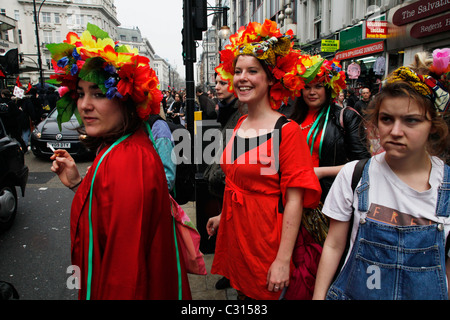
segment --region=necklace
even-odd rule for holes
[[[312,126],[314,122],[311,122],[310,124],[304,127],[300,125],[300,129],[302,130],[305,130],[311,127],[312,127]]]

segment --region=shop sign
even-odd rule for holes
[[[339,40],[334,40],[322,39],[321,42],[321,51],[324,52],[334,52],[338,50],[339,50]]]
[[[362,39],[363,31],[363,25],[359,24],[350,28],[339,33],[340,47],[341,50],[347,50],[367,45],[378,42],[378,39]]]
[[[388,29],[388,25],[387,21],[369,21],[369,20],[364,22],[363,29],[363,38],[366,39],[383,39],[387,38]]]
[[[409,5],[399,8],[395,13],[393,17],[393,23],[398,26],[404,25],[409,23],[418,21],[431,16],[450,10],[450,0],[420,0]]]
[[[447,14],[415,24],[412,28],[410,32],[411,36],[415,38],[420,38],[447,31],[450,31],[450,14]]]
[[[340,52],[335,55],[335,59],[339,61],[350,59],[357,57],[374,54],[374,53],[383,52],[385,48],[384,44],[384,40],[379,42],[375,43],[357,48]]]

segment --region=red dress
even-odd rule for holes
[[[170,211],[168,189],[163,166],[144,130],[140,130],[112,149],[102,162],[95,178],[92,207],[93,239],[93,269],[91,299],[178,299],[178,275],[172,219]],[[89,191],[94,171],[99,160],[107,148],[102,149],[77,191],[72,204],[71,217],[71,253],[73,264],[81,268],[81,288],[79,292],[79,299],[86,299],[89,235]],[[183,299],[191,299],[188,280],[183,261],[181,260]]]
[[[270,169],[269,159],[274,161],[272,138],[243,154],[233,161],[232,154],[234,140],[237,130],[246,116],[238,121],[233,135],[226,147],[222,159],[222,168],[226,176],[226,183],[223,206],[214,259],[211,272],[222,275],[230,279],[231,285],[236,289],[243,292],[248,297],[256,299],[278,299],[281,293],[268,291],[266,282],[268,270],[275,259],[279,248],[281,236],[283,215],[278,211],[280,195],[285,205],[286,189],[295,187],[304,189],[304,207],[316,207],[319,201],[321,192],[318,180],[313,170],[311,158],[306,142],[300,131],[298,124],[290,122],[282,128],[282,139],[279,155],[281,178],[276,167]],[[291,262],[291,273],[294,268]]]

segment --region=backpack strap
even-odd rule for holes
[[[282,138],[282,127],[287,123],[291,121],[286,118],[283,114],[277,121],[274,128],[275,138],[277,134],[278,136],[278,151],[275,155],[275,164],[278,171],[279,177],[281,182],[281,174],[279,162],[279,154]],[[284,208],[282,195],[280,195],[278,206],[278,210],[280,213],[284,213]]]
[[[363,171],[368,163],[367,169],[369,167],[370,161],[369,163],[370,158],[365,158],[367,159],[362,159],[358,161],[354,169],[352,177],[351,187],[354,195],[357,186],[363,175]],[[348,253],[350,245],[351,233],[352,228],[354,219],[354,208],[352,205],[352,214],[349,223],[349,230],[347,236],[346,246],[342,255],[337,269],[334,278],[335,280],[345,262],[345,259]],[[368,186],[367,189],[368,191]]]
[[[355,112],[364,120],[364,119],[357,110],[352,107],[348,106],[345,107],[344,107],[340,110],[340,114],[339,119],[340,125],[344,130],[345,132],[344,117],[344,111],[347,109],[351,110]]]

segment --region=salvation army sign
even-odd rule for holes
[[[339,61],[350,59],[361,56],[369,55],[380,52],[383,52],[385,48],[384,41],[380,41],[375,43],[360,47],[340,52],[335,55],[335,59]]]
[[[450,10],[450,0],[421,0],[413,3],[409,5],[399,8],[395,13],[393,17],[393,23],[398,26],[401,26],[413,22],[418,21],[431,16]]]

